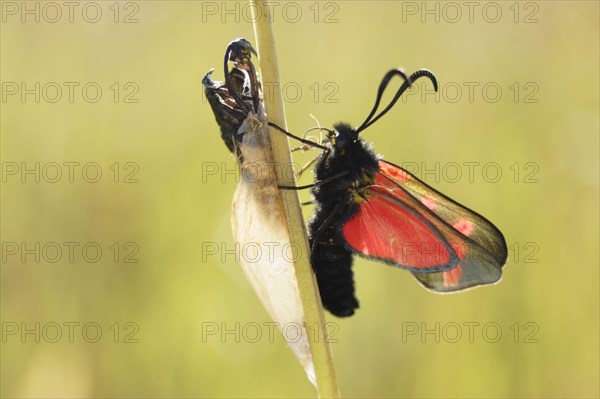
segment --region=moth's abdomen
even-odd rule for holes
[[[323,221],[323,217],[319,217],[319,212],[309,226],[311,238],[312,256],[312,265],[316,275],[323,306],[333,314],[340,317],[351,316],[359,306],[358,301],[355,296],[355,292],[352,265],[352,254],[346,247],[341,235],[334,226],[330,226],[316,237],[314,235],[319,227],[319,221]]]

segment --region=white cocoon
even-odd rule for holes
[[[298,254],[297,245],[291,242],[281,195],[277,186],[276,170],[272,157],[268,132],[268,127],[261,104],[259,115],[250,113],[240,128],[239,134],[243,133],[242,141],[239,145],[243,159],[240,165],[241,177],[233,198],[232,215],[231,221],[234,238],[242,252],[239,257],[241,265],[248,279],[270,316],[277,324],[285,340],[304,368],[309,380],[316,386],[316,381],[313,361],[308,341],[307,331],[304,321],[304,315],[294,263],[294,258],[303,254]]]

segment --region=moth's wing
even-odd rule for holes
[[[399,200],[397,196],[390,193],[383,186],[371,186],[365,189],[366,198],[360,200],[358,210],[342,225],[342,232],[347,245],[355,252],[364,257],[376,260],[415,272],[422,273],[431,273],[451,270],[457,267],[458,261],[457,254],[435,225],[425,218],[420,210],[413,208],[417,201]]]
[[[485,218],[432,188],[402,168],[386,161],[380,160],[379,165],[381,174],[405,190],[443,220],[474,241],[492,256],[500,266],[506,264],[507,254],[507,249],[505,240],[498,228]],[[385,180],[379,182],[389,186]]]
[[[493,283],[501,279],[501,268],[506,263],[507,255],[506,243],[502,234],[494,225],[482,216],[447,197],[430,187],[402,168],[386,161],[379,160],[380,172],[376,177],[376,184],[386,189],[388,193],[399,201],[411,204],[427,220],[439,230],[442,235],[455,251],[459,260],[459,266],[455,269],[439,273],[426,274],[422,273],[414,273],[415,277],[427,288],[436,291],[444,292],[455,291],[479,285]]]

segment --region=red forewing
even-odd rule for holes
[[[410,270],[426,288],[440,292],[449,292],[498,281],[501,276],[501,268],[506,260],[506,246],[503,236],[495,226],[486,219],[433,189],[402,168],[384,161],[379,161],[380,172],[376,174],[375,184],[367,188],[366,197],[360,204],[359,210],[346,223],[343,228],[344,237],[350,247],[361,255],[380,260]]]
[[[419,201],[439,217],[452,226],[458,231],[472,240],[488,252],[501,266],[506,262],[507,250],[504,238],[500,231],[490,222],[482,216],[458,203],[427,185],[405,170],[381,159],[379,163],[381,173],[390,180],[406,190],[409,194]]]
[[[365,257],[374,258],[412,271],[427,272],[437,272],[453,269],[457,264],[457,255],[431,223],[426,220],[405,201],[399,201],[384,190],[376,186],[370,186],[368,198],[360,203],[360,209],[343,225],[343,234],[348,245]]]

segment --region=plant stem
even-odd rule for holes
[[[320,398],[339,398],[340,396],[332,354],[328,339],[323,310],[315,278],[310,263],[310,249],[305,225],[297,192],[290,190],[281,191],[291,241],[300,247],[300,253],[307,256],[298,256],[294,265],[304,313],[304,321],[306,329],[317,327],[317,334],[307,334],[314,364],[318,393]],[[268,90],[264,95],[264,101],[268,120],[286,129],[283,100],[279,82],[279,76],[274,37],[270,21],[269,8],[264,0],[250,0],[252,12],[262,12],[262,15],[254,15],[254,27],[256,42],[260,65],[261,81],[274,86],[277,90]],[[288,173],[283,173],[285,165],[291,165],[291,155],[287,138],[282,134],[271,129],[270,137],[274,160],[278,176],[279,185],[294,185],[295,183]]]

